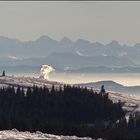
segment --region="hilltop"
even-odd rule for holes
[[[109,94],[109,96],[114,102],[118,102],[120,99],[123,103],[124,102],[123,108],[128,111],[133,112],[131,111],[135,112],[140,111],[140,95],[130,94],[132,89],[133,91],[135,88],[135,87],[126,87],[122,85],[112,81],[98,81],[100,82],[90,83],[78,84],[78,86],[84,87],[91,88],[98,91],[100,90],[101,85],[104,85],[106,90]],[[59,87],[64,85],[64,83],[60,83],[55,81],[51,81],[39,78],[32,77],[28,77],[12,76],[1,76],[0,79],[0,87],[4,87],[13,86],[18,87],[18,86],[26,88],[36,86],[41,87],[45,86],[49,88],[53,87],[51,86],[54,85],[55,85],[56,88],[60,88]],[[136,87],[136,88],[140,89],[140,87]]]

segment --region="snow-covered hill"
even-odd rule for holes
[[[45,86],[50,87],[54,84],[56,87],[61,85],[63,83],[59,83],[54,81],[49,81],[45,79],[32,77],[23,77],[25,76],[20,77],[16,76],[18,77],[14,76],[0,76],[0,87],[7,86],[13,86],[11,85],[15,86],[26,87],[24,88],[36,86],[42,87]]]
[[[91,89],[91,88],[98,91],[100,90],[101,85],[104,85],[107,93],[109,94],[109,98],[113,100],[114,102],[118,102],[119,100],[124,103],[123,105],[123,109],[127,111],[128,111],[128,115],[130,113],[140,112],[140,95],[138,94],[134,94],[133,90],[138,90],[138,87],[140,90],[140,87],[138,86],[134,87],[136,86],[130,87],[126,87],[120,84],[116,83],[112,81],[98,81],[100,82],[90,83],[80,84],[81,87],[86,87],[90,89]]]
[[[18,86],[26,88],[29,87],[37,86],[41,87],[46,86],[49,88],[53,87],[52,86],[53,84],[57,88],[61,85],[62,87],[64,83],[62,83],[51,81],[46,80],[41,78],[27,77],[8,76],[0,76],[0,87],[14,86],[16,87]],[[14,129],[15,130],[10,130],[0,131],[0,140],[7,139],[13,140],[18,139],[44,139],[55,140],[59,139],[64,140],[76,140],[80,139],[87,140],[91,140],[91,138],[79,138],[75,136],[58,136],[54,135],[46,134],[39,132],[34,133],[26,132],[20,132]],[[105,90],[109,93],[109,98],[110,98],[115,102],[116,102],[120,99],[123,103],[124,102],[123,108],[128,111],[127,116],[131,113],[140,112],[140,96],[136,95],[132,95],[127,93],[122,93]],[[91,88],[92,88],[91,84],[81,84],[80,86],[84,87],[85,86],[90,89]],[[98,91],[101,89],[97,88],[93,88],[94,90]],[[102,85],[101,83],[100,87]],[[97,84],[99,84],[98,82]],[[105,87],[106,89],[106,86]],[[119,86],[118,87],[119,89]]]
[[[84,86],[90,87],[96,89],[100,89],[101,85],[104,85],[106,90],[113,92],[112,91],[119,93],[125,93],[132,94],[137,95],[135,94],[140,95],[140,86],[125,86],[123,85],[110,80],[106,80],[108,81],[103,81],[93,82],[81,84],[79,85]]]
[[[53,84],[54,84],[57,89],[61,84],[62,87],[64,83],[62,83],[51,81],[46,80],[41,78],[28,77],[24,77],[8,76],[1,76],[0,79],[0,87],[7,86],[12,86],[12,85],[17,87],[18,86],[26,88],[29,87],[37,86],[41,87],[45,86],[49,88],[51,88]],[[128,94],[127,92],[123,93],[113,91],[109,90],[105,90],[109,93],[109,97],[115,102],[118,102],[116,101],[120,100],[125,103],[124,104],[123,108],[131,112],[134,112],[139,111],[140,113],[140,96],[136,95],[131,95],[130,93]],[[97,82],[98,87],[94,86],[91,86],[91,84],[81,84],[82,87],[87,86],[85,87],[90,88],[94,87],[93,89],[98,91],[103,83],[101,82],[99,87],[99,83]],[[107,88],[106,86],[105,84],[105,88]],[[120,86],[119,84],[118,89]]]
[[[10,130],[8,130],[0,131],[0,140],[28,140],[26,139],[33,140],[93,140],[92,138],[86,137],[81,138],[76,136],[71,136],[55,135],[50,134],[39,132],[41,131],[34,132],[36,133],[31,133],[27,131],[23,132],[19,132],[18,130],[14,129]],[[98,139],[101,140],[103,139]]]

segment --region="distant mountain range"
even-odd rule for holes
[[[140,67],[127,66],[119,67],[110,67],[102,66],[99,66],[95,67],[85,67],[77,69],[67,69],[67,72],[72,73],[140,73]]]
[[[0,65],[3,66],[18,66],[22,65],[31,66],[40,66],[43,64],[47,64],[51,65],[56,68],[54,69],[63,70],[65,69],[74,70],[86,71],[86,69],[89,71],[97,71],[98,68],[101,67],[111,68],[116,67],[114,68],[123,67],[129,67],[128,69],[132,68],[133,67],[140,67],[140,43],[135,44],[137,45],[131,46],[121,45],[116,41],[115,40],[108,44],[104,45],[98,42],[92,43],[86,40],[82,39],[80,39],[76,41],[75,42],[66,37],[59,41],[57,41],[47,36],[42,36],[36,40],[34,41],[20,41],[16,39],[7,38],[7,37],[0,36]],[[109,71],[111,71],[110,68]]]

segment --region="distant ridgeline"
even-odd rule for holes
[[[126,113],[122,110],[121,103],[122,102],[114,103],[108,98],[108,94],[105,91],[104,87],[102,86],[101,90],[98,94],[92,90],[89,90],[85,88],[73,87],[66,84],[62,90],[61,86],[58,90],[53,85],[50,91],[47,87],[40,88],[40,87],[27,88],[26,94],[23,88],[18,87],[16,91],[14,87],[0,88],[0,130],[17,128],[19,130],[25,131],[25,130],[33,132],[34,131],[40,131],[55,134],[72,135],[76,135],[81,137],[83,136],[87,136],[95,138],[103,137],[102,138],[112,139],[117,137],[118,139],[122,137],[131,137],[132,132],[132,128],[136,127],[134,124],[134,119],[132,115],[127,125],[124,117]],[[137,130],[140,130],[140,125],[137,126]],[[139,118],[138,122],[136,124],[140,124]],[[129,130],[131,133],[126,134]],[[136,135],[140,138],[140,134]],[[125,133],[121,133],[124,131]]]

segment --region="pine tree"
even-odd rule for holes
[[[101,87],[100,94],[103,95],[106,93],[104,86],[103,84]]]
[[[2,76],[5,76],[5,70],[3,70]]]

